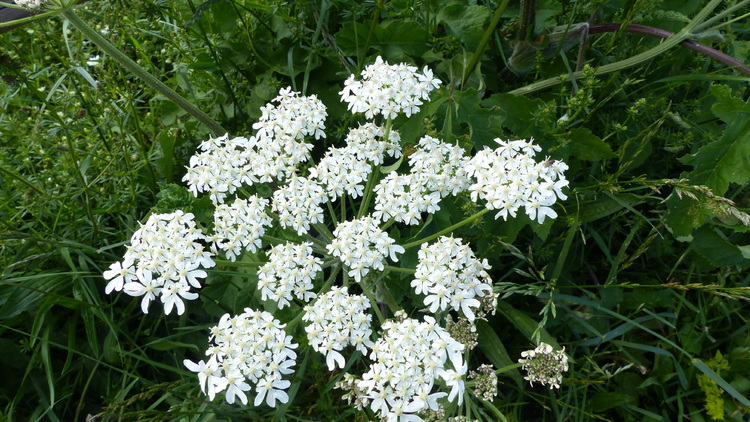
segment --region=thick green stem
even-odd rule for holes
[[[496,11],[489,26],[486,30],[477,48],[471,58],[462,78],[462,86],[468,79],[468,78],[473,72],[485,47],[487,44],[499,22],[509,2],[509,0],[503,0]]]
[[[172,101],[178,106],[186,111],[206,126],[216,135],[222,135],[228,132],[206,114],[142,68],[113,45],[92,28],[76,14],[73,7],[60,12],[69,22],[86,36],[90,40],[96,44],[99,48],[125,68],[143,81],[148,85]]]
[[[604,74],[622,70],[655,58],[663,54],[673,47],[688,39],[695,28],[703,23],[707,17],[721,2],[721,0],[712,0],[709,4],[704,7],[682,30],[667,39],[659,45],[649,50],[642,53],[617,62],[602,66],[596,69],[596,75]],[[583,76],[583,71],[577,71],[565,76],[560,76],[536,82],[509,92],[514,95],[524,95],[551,87],[561,83],[571,77],[578,78]]]

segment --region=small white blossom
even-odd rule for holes
[[[330,291],[320,296],[313,305],[306,305],[303,320],[310,322],[305,328],[309,342],[313,349],[325,355],[328,368],[332,370],[337,366],[342,369],[345,364],[345,359],[341,352],[347,345],[353,345],[356,349],[366,354],[369,347],[373,346],[370,336],[372,331],[371,326],[372,315],[368,311],[371,305],[364,295],[349,295],[346,287],[334,287]]]
[[[35,12],[41,10],[42,6],[46,5],[49,0],[15,0],[16,4],[25,8],[30,11]]]
[[[317,296],[312,292],[314,279],[321,268],[322,261],[312,255],[311,243],[306,242],[301,244],[288,243],[274,246],[268,253],[268,262],[261,267],[258,272],[258,289],[261,293],[263,300],[272,300],[276,302],[280,309],[289,305],[294,296],[307,303]]]
[[[211,329],[211,344],[206,352],[207,360],[196,363],[186,359],[182,362],[189,370],[198,374],[201,389],[212,401],[216,394],[225,391],[225,399],[231,405],[237,398],[245,405],[248,401],[247,394],[255,387],[254,405],[258,406],[264,401],[271,407],[275,407],[276,402],[286,403],[289,398],[285,390],[292,384],[283,376],[292,374],[295,361],[297,344],[292,343],[292,337],[285,334],[284,326],[269,313],[245,308],[245,312],[235,317],[225,314],[217,325]]]
[[[367,405],[382,419],[398,421],[402,420],[423,421],[416,413],[428,410],[438,410],[439,406],[437,400],[447,396],[449,401],[458,400],[459,405],[463,402],[464,382],[467,366],[463,359],[464,346],[456,341],[430,317],[425,317],[424,323],[410,318],[400,321],[388,321],[382,325],[383,334],[373,347],[370,356],[374,362],[356,385],[361,394],[360,399]],[[434,391],[435,383],[440,379],[450,389],[450,393]]]
[[[186,310],[183,300],[194,300],[199,296],[190,289],[201,287],[199,280],[208,276],[204,269],[215,265],[211,257],[211,253],[205,250],[202,243],[206,238],[194,221],[192,215],[179,210],[168,214],[154,214],[133,235],[122,262],[113,264],[103,275],[105,279],[110,280],[105,290],[108,293],[121,290],[132,296],[142,296],[142,310],[146,314],[151,300],[159,297],[164,305],[165,313],[169,314],[174,307],[180,315]]]
[[[273,197],[272,210],[278,214],[278,222],[283,228],[292,227],[300,235],[308,232],[312,224],[322,223],[324,219],[322,204],[326,201],[327,197],[321,186],[311,178],[293,176],[287,185],[275,191]]]
[[[245,250],[255,253],[262,245],[261,239],[265,232],[267,227],[271,226],[273,221],[265,211],[270,202],[266,199],[254,195],[246,200],[238,198],[230,205],[224,204],[217,205],[214,212],[214,235],[209,238],[213,243],[213,251],[219,249],[224,250],[227,258],[233,261]]]
[[[389,256],[392,261],[398,261],[396,254],[406,251],[377,226],[376,222],[370,215],[362,218],[340,223],[333,233],[335,237],[331,243],[326,246],[328,253],[340,259],[349,269],[349,276],[353,277],[358,283],[371,270],[383,271],[385,258]]]
[[[424,303],[433,313],[450,308],[462,312],[471,322],[476,318],[473,310],[480,307],[480,301],[476,299],[491,293],[491,281],[486,270],[490,268],[486,259],[481,261],[476,258],[469,247],[456,238],[442,236],[432,245],[423,244],[418,253],[419,262],[416,269],[415,278],[411,283],[417,293],[426,295]]]
[[[348,108],[354,113],[364,113],[367,119],[371,119],[378,115],[382,115],[388,119],[395,118],[398,114],[403,113],[408,117],[418,112],[423,100],[428,100],[430,92],[439,86],[441,81],[433,77],[432,72],[426,67],[421,74],[417,72],[417,68],[403,63],[396,65],[389,65],[379,56],[374,63],[366,67],[362,73],[362,81],[357,80],[353,74],[346,80],[344,89],[339,93],[343,101],[348,103]]]
[[[502,217],[506,220],[509,216],[515,217],[519,208],[524,207],[526,214],[533,220],[543,223],[546,217],[557,218],[557,213],[550,207],[559,199],[567,199],[561,190],[569,184],[564,175],[567,165],[549,160],[539,163],[532,158],[541,148],[527,140],[505,141],[494,139],[500,146],[494,150],[487,148],[477,152],[465,169],[467,175],[474,178],[476,182],[469,187],[473,201],[485,200],[487,209],[498,210],[495,218]]]

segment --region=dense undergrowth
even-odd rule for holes
[[[114,0],[78,6],[77,13],[125,54],[207,114],[233,136],[250,136],[264,106],[288,86],[304,95],[315,94],[327,106],[326,137],[314,141],[313,158],[319,160],[329,146],[342,144],[349,128],[365,120],[340,102],[339,93],[350,74],[358,75],[377,58],[429,68],[443,82],[417,114],[392,120],[408,156],[425,133],[460,146],[469,154],[494,145],[493,139],[534,139],[547,163],[566,162],[567,199],[552,206],[559,216],[539,224],[522,212],[506,221],[490,213],[454,230],[484,260],[499,300],[496,314],[476,322],[479,347],[470,355],[469,368],[491,363],[497,370],[513,364],[541,341],[566,350],[570,365],[559,390],[528,384],[517,366],[498,373],[498,394],[487,406],[481,398],[450,409],[473,420],[739,421],[748,419],[750,383],[750,254],[748,181],[750,177],[749,73],[676,43],[689,38],[746,64],[750,55],[749,1],[617,1],[539,0],[530,21],[519,18],[520,2],[451,0],[368,2],[329,0],[314,2]],[[255,288],[257,267],[221,261],[209,271],[198,300],[186,301],[186,313],[163,315],[159,304],[143,315],[139,299],[120,293],[106,295],[103,272],[122,257],[131,236],[150,215],[184,209],[209,226],[213,207],[208,197],[194,198],[182,180],[199,143],[217,134],[125,70],[61,17],[52,16],[0,35],[0,363],[0,420],[177,420],[371,420],[377,416],[349,405],[336,385],[344,371],[328,371],[324,355],[300,351],[289,402],[276,408],[209,401],[183,360],[202,360],[210,330],[224,313],[238,314],[246,307],[270,311],[283,322],[291,321],[303,305],[277,310]],[[470,217],[482,208],[466,196],[446,199],[421,228],[392,225],[402,240],[424,237]],[[423,318],[418,295],[410,291],[408,279],[391,277],[386,288],[414,318]],[[618,30],[587,34],[586,30],[604,22],[662,29],[677,34],[672,41]],[[353,372],[366,372],[366,361],[357,357],[347,362]],[[404,254],[399,265],[416,268],[417,253]]]

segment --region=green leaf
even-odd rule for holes
[[[486,321],[478,320],[476,323],[479,347],[484,354],[497,369],[501,369],[515,364],[516,362],[510,358],[502,342],[492,328]],[[523,383],[523,378],[517,368],[512,368],[501,373],[513,378],[519,386]]]
[[[714,371],[705,363],[699,359],[692,359],[692,364],[728,393],[743,405],[743,406],[750,407],[750,400],[739,392],[731,385]]]
[[[501,124],[512,131],[517,137],[528,137],[540,135],[536,126],[534,115],[540,108],[544,106],[544,101],[537,99],[533,100],[525,97],[511,94],[496,94],[483,101],[482,105],[487,108],[492,107],[497,107],[501,110],[504,117]]]
[[[626,193],[618,193],[620,194],[603,195],[594,200],[583,202],[577,207],[575,217],[578,224],[581,224],[595,221],[608,216],[623,209],[627,206],[632,206],[644,201],[642,197],[637,195]]]
[[[387,61],[392,62],[405,59],[404,55],[415,56],[420,56],[429,49],[428,44],[430,37],[429,32],[420,24],[413,21],[407,22],[400,20],[384,21],[380,24],[375,33],[377,41],[373,46],[381,50]]]
[[[503,300],[498,300],[496,309],[515,327],[528,339],[533,342],[533,334],[538,326],[538,322],[524,313],[517,310]],[[561,348],[554,337],[552,337],[544,328],[540,328],[540,340],[550,345],[556,350],[560,350]]]
[[[738,246],[731,243],[718,229],[706,226],[700,228],[693,233],[694,237],[693,246],[695,251],[710,261],[712,265],[719,267],[726,267],[747,264],[748,260],[744,255],[742,250]]]
[[[697,185],[705,185],[712,189],[715,194],[724,196],[730,183],[744,184],[750,181],[750,104],[732,96],[730,88],[725,85],[713,86],[711,92],[716,98],[716,102],[712,107],[712,112],[728,125],[720,138],[702,147],[694,154],[684,157],[680,161],[694,166],[694,170],[688,174],[690,182]]]
[[[486,146],[493,148],[497,145],[492,140],[503,136],[502,124],[505,117],[502,109],[493,106],[486,108],[481,106],[480,95],[476,89],[472,88],[462,92],[455,92],[452,97],[457,107],[457,119],[459,123],[464,123],[468,126],[471,140],[477,149]]]
[[[612,158],[616,156],[609,146],[600,138],[592,133],[589,129],[583,128],[576,128],[569,132],[558,137],[558,141],[563,145],[558,151],[560,158],[564,159],[570,156],[583,160],[590,161],[597,161]]]
[[[446,34],[459,37],[467,50],[474,51],[477,47],[484,33],[490,14],[487,8],[479,5],[472,5],[468,6],[463,2],[455,2],[442,8],[437,16],[438,21],[445,26]]]

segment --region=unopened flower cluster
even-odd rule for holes
[[[386,321],[382,327],[382,337],[374,344],[370,357],[374,362],[369,369],[357,383],[357,387],[361,395],[360,400],[381,418],[391,420],[423,421],[416,413],[428,410],[435,410],[439,408],[438,400],[447,396],[447,400],[453,402],[457,400],[459,405],[463,403],[464,383],[467,367],[463,359],[464,346],[453,339],[448,332],[437,324],[434,318],[426,316],[424,323],[414,319],[403,319]],[[450,389],[450,393],[432,391],[438,379]]]
[[[167,214],[154,214],[133,234],[122,261],[113,263],[103,275],[109,282],[104,290],[108,294],[114,291],[122,291],[132,296],[143,296],[141,304],[143,313],[147,313],[150,302],[158,297],[164,305],[165,314],[169,314],[174,307],[180,315],[185,311],[184,300],[193,300],[199,296],[190,289],[202,287],[199,280],[208,276],[204,269],[215,265],[211,257],[211,253],[205,250],[202,243],[206,237],[196,225],[193,214],[177,211]]]
[[[263,300],[271,300],[277,303],[280,309],[290,304],[294,297],[306,303],[315,298],[316,294],[312,291],[314,278],[321,269],[322,261],[313,255],[310,242],[300,244],[288,243],[273,246],[268,253],[268,262],[261,267],[258,272],[258,289],[261,293]]]
[[[183,362],[188,369],[197,373],[202,391],[213,401],[216,394],[225,391],[225,399],[230,405],[237,399],[244,404],[248,403],[247,392],[254,390],[255,394],[254,405],[258,407],[264,400],[268,406],[274,407],[277,401],[283,403],[288,401],[287,389],[292,383],[283,377],[294,372],[296,353],[294,349],[299,345],[292,343],[292,337],[285,334],[284,326],[268,312],[261,312],[246,308],[244,313],[233,317],[225,313],[218,325],[211,329],[212,344],[206,352],[208,359],[197,363],[187,360]]]
[[[419,263],[416,268],[415,279],[410,283],[417,294],[425,294],[424,303],[433,313],[450,308],[461,312],[470,322],[476,318],[473,309],[480,307],[480,301],[476,299],[490,293],[492,289],[490,285],[491,281],[486,271],[490,267],[486,260],[481,261],[475,258],[472,250],[459,239],[455,238],[442,236],[433,245],[423,244],[418,254]]]
[[[366,297],[362,295],[349,295],[347,287],[335,287],[319,297],[314,304],[306,306],[303,320],[310,322],[305,328],[309,342],[313,349],[325,355],[328,368],[332,370],[336,367],[343,368],[345,364],[345,359],[341,352],[345,347],[352,345],[359,351],[366,354],[373,343],[370,338],[372,332],[371,325],[372,316],[369,312],[370,304]]]
[[[518,360],[527,374],[524,378],[529,381],[532,386],[535,381],[545,385],[549,384],[550,388],[559,388],[562,381],[562,373],[568,371],[568,359],[565,353],[565,349],[555,351],[551,345],[541,342],[538,347],[532,350],[528,350],[521,353],[522,358]]]

